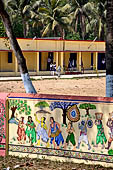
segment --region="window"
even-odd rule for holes
[[[12,52],[8,52],[8,63],[12,63]]]

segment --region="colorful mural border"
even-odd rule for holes
[[[13,152],[17,152],[31,154],[37,154],[51,156],[63,157],[68,158],[83,159],[85,160],[96,161],[111,163],[113,163],[113,156],[111,156],[103,154],[92,153],[86,152],[75,151],[67,150],[55,149],[49,148],[39,147],[35,147],[27,146],[17,145],[9,144],[9,151]]]

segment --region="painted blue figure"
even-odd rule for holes
[[[86,120],[82,120],[78,125],[78,127],[80,130],[80,134],[78,144],[79,145],[75,148],[79,149],[80,147],[81,142],[84,141],[88,146],[88,151],[89,149],[90,151],[91,147],[88,140],[87,133],[87,122],[84,121]]]
[[[51,138],[50,143],[54,145],[54,149],[55,148],[57,144],[57,149],[59,149],[59,146],[62,141],[62,145],[64,142],[64,140],[62,134],[61,135],[60,124],[57,122],[55,122],[53,117],[50,117],[50,123],[51,121],[50,126],[50,130],[49,128],[48,136]]]

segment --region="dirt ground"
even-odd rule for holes
[[[22,158],[15,157],[10,156],[5,158],[0,157],[0,170],[16,170],[14,169],[19,170],[113,170],[113,168],[109,167],[110,168],[106,168],[98,165],[89,165],[81,164],[77,164],[70,162],[65,162],[53,161],[42,159],[31,159],[26,157],[22,159]]]
[[[105,77],[101,77],[103,78],[86,78],[76,79],[78,78],[72,79],[44,79],[40,80],[32,81],[37,91],[37,93],[48,94],[63,94],[85,96],[100,96],[104,97],[105,95]],[[13,92],[24,93],[25,91],[24,86],[22,82],[23,81],[3,81],[5,82],[0,82],[0,92]]]
[[[90,96],[105,96],[105,79],[103,76],[102,78],[98,78],[72,79],[49,79],[33,81],[33,83],[38,93],[55,94],[66,94],[71,95]],[[10,157],[2,158],[0,156],[0,170],[4,169],[4,170],[8,167],[11,167],[10,170],[13,169],[15,165],[19,165],[20,167],[15,169],[26,170],[31,170],[29,169],[36,170],[109,170],[113,170],[113,168],[105,168],[100,166],[94,165],[89,165],[79,164],[69,163],[53,162],[48,160],[44,160],[32,159],[24,158],[22,159],[9,156]],[[25,90],[22,82],[20,81],[6,81],[4,82],[0,82],[0,92],[25,92]]]

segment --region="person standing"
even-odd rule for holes
[[[59,65],[57,69],[58,78],[59,76],[60,78],[61,70],[61,66]]]

